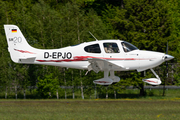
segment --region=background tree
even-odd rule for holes
[[[161,1],[157,2],[156,0],[148,1],[142,0],[138,1],[134,0],[129,0],[131,1],[124,1],[124,8],[119,7],[109,6],[105,13],[104,14],[104,21],[106,22],[110,29],[111,34],[116,38],[128,41],[135,45],[139,48],[141,49],[152,50],[161,52],[165,52],[166,44],[168,40],[171,35],[171,24],[172,22],[170,16],[168,12],[168,6],[162,2]]]
[[[58,83],[58,79],[53,77],[53,74],[52,73],[48,75],[45,75],[45,79],[42,79],[38,78],[38,83],[37,85],[38,89],[37,90],[41,98],[51,98],[56,95],[57,88],[58,90],[59,88]]]
[[[119,0],[121,1],[103,0],[54,0],[12,0],[7,1],[3,0],[0,3],[0,48],[0,60],[2,61],[0,71],[0,82],[2,86],[33,86],[38,84],[38,78],[42,80],[46,79],[47,75],[53,74],[52,79],[58,78],[58,85],[65,85],[64,80],[64,68],[51,66],[33,65],[22,65],[14,63],[11,61],[9,53],[7,49],[7,44],[4,32],[3,24],[14,24],[18,25],[30,45],[34,47],[47,49],[50,48],[61,48],[66,46],[78,44],[83,42],[94,41],[94,39],[88,32],[92,32],[97,39],[121,39],[132,43],[141,49],[152,50],[161,52],[165,52],[167,40],[169,43],[169,54],[175,56],[174,63],[178,63],[179,61],[180,46],[179,41],[180,28],[179,15],[179,0],[159,0],[161,1],[153,0],[149,1],[141,0],[140,1],[134,0]],[[93,71],[85,77],[84,75],[86,71],[82,71],[71,69],[67,69],[65,72],[70,75],[66,77],[67,85],[72,85],[72,71],[74,72],[73,77],[73,84],[76,85],[87,86],[85,85],[95,86],[92,82],[94,80],[103,77],[103,73],[95,74]],[[122,78],[120,83],[116,84],[113,89],[123,89],[123,85],[127,86],[132,85],[137,86],[142,84],[140,73],[128,73],[124,75],[124,71],[115,73]],[[175,82],[178,82],[178,77],[176,77]],[[174,84],[173,82],[169,82],[169,84]],[[78,76],[82,76],[80,80]],[[103,87],[102,90],[107,91]],[[177,76],[180,73],[176,72]],[[85,92],[89,90],[86,88]]]

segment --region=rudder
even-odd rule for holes
[[[18,63],[22,61],[20,60],[23,59],[32,58],[33,57],[35,53],[33,53],[34,49],[28,44],[24,36],[20,30],[18,26],[14,25],[4,25],[5,32],[8,45],[8,50],[10,53],[11,58],[14,62]]]

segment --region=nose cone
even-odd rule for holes
[[[166,61],[168,61],[174,58],[173,56],[166,54],[165,54],[163,59]]]

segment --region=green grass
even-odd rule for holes
[[[52,99],[45,99],[47,100],[39,99],[25,99],[27,100],[19,99],[18,100],[12,99],[0,99],[0,119],[5,120],[58,120],[56,119],[65,120],[103,120],[101,119],[110,120],[130,120],[134,119],[139,120],[145,119],[150,120],[158,119],[159,120],[175,120],[180,118],[180,89],[170,90],[166,90],[166,95],[162,97],[162,90],[154,89],[150,90],[146,90],[146,96],[143,97],[139,96],[139,90],[135,89],[136,90],[125,90],[116,95],[118,99],[114,99],[114,94],[109,92],[109,99],[94,99],[93,94],[90,100],[87,95],[85,100],[82,100],[79,94],[76,93],[76,97],[79,95],[79,97],[73,100],[71,95],[70,93],[68,99],[58,99],[60,100]],[[100,94],[101,98],[105,98],[105,94]]]
[[[90,100],[0,100],[0,118],[6,120],[58,120],[56,119],[65,120],[67,119],[72,120],[99,120],[103,119],[108,120],[116,120],[123,119],[121,120],[141,119],[145,119],[149,120],[154,119],[164,119],[168,120],[173,119],[179,119],[180,117],[180,99],[176,98],[178,99],[167,100],[163,100],[137,99],[127,99],[111,100],[113,99],[107,100],[98,99]]]

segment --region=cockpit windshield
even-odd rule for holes
[[[137,47],[133,45],[128,42],[125,42],[125,41],[121,43],[123,48],[125,52],[129,52],[134,50],[138,50],[138,48]]]

